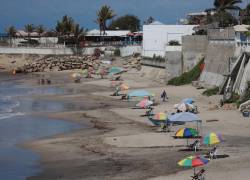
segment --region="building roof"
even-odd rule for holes
[[[155,21],[149,24],[150,25],[164,25],[164,24],[158,21]]]
[[[236,25],[235,27],[234,25],[234,30],[237,32],[243,32],[250,31],[248,29],[250,26],[250,25]]]
[[[206,16],[207,14],[207,12],[203,12],[205,11],[201,12],[198,12],[188,13],[187,16]],[[213,11],[212,10],[211,15],[214,15],[216,13]]]
[[[105,31],[105,35],[100,35],[100,30],[94,29],[89,31],[88,31],[86,35],[87,36],[125,36],[131,32],[128,30],[107,30]]]
[[[16,34],[16,36],[20,36],[27,37],[28,35],[28,33],[22,30],[18,30]],[[36,32],[33,32],[29,34],[31,37],[35,37],[40,35]]]

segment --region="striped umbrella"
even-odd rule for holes
[[[195,167],[202,166],[208,163],[209,161],[209,160],[201,156],[190,156],[178,162],[178,165],[184,167]]]
[[[175,137],[182,138],[188,138],[197,137],[198,135],[198,133],[196,129],[192,128],[183,128],[179,129],[175,134]]]
[[[141,108],[145,108],[153,104],[153,102],[147,99],[143,99],[143,100],[139,102],[136,106]]]
[[[213,132],[208,134],[204,137],[203,142],[203,144],[207,145],[211,145],[220,143],[222,140],[221,135],[219,134],[213,133]]]
[[[167,118],[167,114],[163,112],[161,112],[157,114],[154,116],[155,121],[156,120],[166,120]]]
[[[193,167],[194,169],[194,175],[196,174],[195,172],[195,168],[201,166],[206,165],[209,161],[209,160],[201,156],[190,156],[178,162],[178,165],[184,167]]]

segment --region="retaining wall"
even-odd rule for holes
[[[41,48],[33,47],[35,48],[29,47],[0,47],[0,54],[29,54],[48,55],[72,55],[77,53],[75,52],[77,52],[75,48]],[[121,54],[122,57],[129,56],[135,53],[141,53],[142,49],[141,46],[126,46],[124,47],[119,47]],[[85,55],[92,55],[97,47],[87,47],[88,48],[83,48],[79,50],[79,52]],[[112,46],[110,47],[98,47],[100,49],[104,51],[107,49],[115,49],[117,48]]]

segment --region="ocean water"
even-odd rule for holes
[[[0,82],[0,179],[7,180],[24,180],[26,177],[34,175],[42,170],[39,164],[39,155],[29,150],[21,148],[19,144],[32,140],[67,132],[71,130],[79,128],[77,124],[59,120],[36,116],[32,115],[33,112],[58,112],[67,110],[67,108],[75,108],[73,106],[59,102],[52,102],[32,99],[31,94],[49,94],[47,95],[56,94],[62,94],[67,92],[62,88],[49,86],[39,87],[28,87],[12,82]]]

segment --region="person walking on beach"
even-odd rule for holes
[[[164,90],[162,94],[161,93],[161,97],[163,101],[164,102],[165,102],[167,98],[167,94],[165,90]]]

